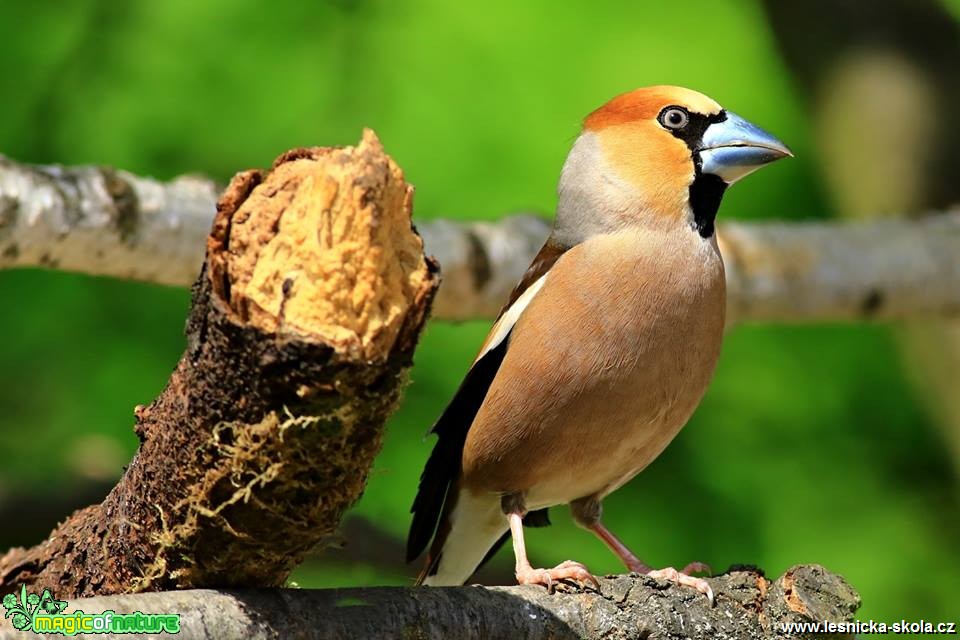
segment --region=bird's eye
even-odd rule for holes
[[[666,107],[661,113],[659,117],[660,122],[665,128],[676,130],[684,128],[689,123],[689,116],[686,110],[679,107]]]

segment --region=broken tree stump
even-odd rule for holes
[[[412,188],[370,130],[356,147],[298,149],[282,155],[267,173],[254,170],[237,174],[221,198],[207,246],[205,266],[194,286],[192,307],[187,325],[187,348],[163,392],[151,405],[135,409],[139,450],[118,484],[100,504],[75,512],[37,547],[13,549],[0,559],[0,592],[25,584],[33,591],[49,588],[61,598],[197,587],[279,586],[302,558],[336,528],[345,510],[361,496],[371,464],[380,447],[384,423],[395,408],[438,281],[436,264],[424,257],[422,241],[411,224]]]

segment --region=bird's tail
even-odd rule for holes
[[[459,490],[451,507],[442,517],[424,568],[416,583],[434,586],[452,586],[464,584],[487,558],[489,552],[497,546],[508,530],[508,523],[501,510],[499,497],[495,495],[476,496],[465,490]]]

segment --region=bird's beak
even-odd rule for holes
[[[699,152],[702,161],[701,172],[718,176],[729,185],[764,165],[784,157],[793,155],[786,145],[770,134],[728,110],[725,120],[713,123],[705,130]]]

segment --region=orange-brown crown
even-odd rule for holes
[[[584,128],[591,131],[599,131],[612,126],[627,124],[633,122],[654,120],[664,107],[671,106],[681,106],[694,113],[712,115],[721,112],[721,106],[709,97],[695,91],[677,86],[659,85],[641,88],[619,95],[591,113],[584,119]]]

